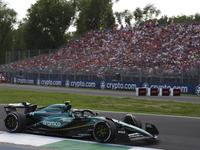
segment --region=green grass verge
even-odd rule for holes
[[[128,98],[130,97],[124,98],[120,98],[100,96],[82,95],[77,94],[59,93],[40,92],[20,90],[4,89],[0,89],[1,96],[0,97],[0,104],[16,103],[21,102],[28,102],[33,104],[37,104],[39,106],[45,106],[53,104],[62,103],[65,101],[71,101],[71,106],[72,104],[73,108],[82,109],[103,110],[107,111],[130,112],[135,113],[158,114],[166,115],[187,116],[196,117],[200,117],[200,104],[188,103],[184,103],[168,101],[147,100]]]

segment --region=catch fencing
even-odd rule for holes
[[[172,48],[164,46],[158,47],[154,47],[150,45],[142,45],[135,47],[128,48],[122,45],[120,49],[109,48],[105,45],[97,49],[90,48],[83,52],[77,48],[70,49],[66,46],[55,50],[13,51],[6,52],[5,64],[0,66],[0,70],[9,82],[12,77],[36,78],[43,79],[58,79],[81,80],[110,81],[133,82],[167,83],[182,84],[196,84],[200,83],[200,59],[198,53],[192,57],[188,58],[188,54],[189,52],[185,46],[173,53],[173,46]],[[176,54],[176,57],[172,56]]]

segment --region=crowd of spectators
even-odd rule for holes
[[[200,23],[188,23],[176,24],[172,23],[167,25],[162,26],[155,23],[142,26],[137,26],[130,28],[119,27],[111,29],[103,28],[102,27],[98,30],[92,30],[73,41],[51,53],[44,54],[0,66],[0,70],[5,68],[10,69],[26,70],[30,72],[36,71],[52,73],[69,73],[73,74],[76,70],[76,74],[89,74],[87,73],[97,74],[98,70],[102,70],[106,74],[114,74],[123,72],[123,75],[134,75],[157,76],[163,75],[164,76],[179,76],[184,74],[184,76],[199,76],[200,66]]]

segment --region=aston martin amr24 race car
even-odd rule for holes
[[[117,138],[117,139],[135,141],[133,140],[152,139],[156,139],[159,133],[157,129],[153,124],[147,123],[145,124],[146,130],[142,129],[142,125],[140,120],[132,114],[128,114],[120,121],[112,118],[100,116],[96,113],[90,110],[83,110],[71,109],[71,105],[68,101],[64,104],[56,104],[41,108],[37,108],[37,105],[33,105],[26,102],[10,104],[4,107],[6,112],[6,116],[4,120],[5,127],[8,131],[13,133],[22,132],[34,133],[59,136],[77,138],[92,137],[97,141],[103,143],[112,141]],[[24,108],[24,114],[17,111],[18,107]]]

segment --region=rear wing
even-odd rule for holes
[[[6,113],[7,114],[13,111],[17,111],[16,108],[25,108],[24,113],[25,114],[30,112],[34,112],[36,110],[37,106],[38,105],[31,105],[31,103],[23,102],[19,103],[11,103],[6,106],[4,106],[4,109]]]

